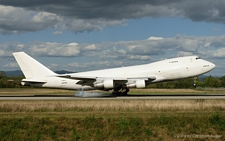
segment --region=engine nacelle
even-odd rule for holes
[[[145,80],[137,80],[136,83],[136,88],[145,88],[146,84],[145,85]]]
[[[108,79],[106,80],[102,81],[104,82],[96,83],[95,82],[94,87],[100,89],[109,89],[114,88],[114,83],[113,79]]]
[[[107,79],[109,80],[104,80],[104,88],[107,89],[114,88],[114,81],[111,79]]]
[[[137,80],[132,83],[126,85],[128,86],[126,87],[131,88],[136,88],[134,87],[139,88],[145,88],[146,85],[145,80]]]

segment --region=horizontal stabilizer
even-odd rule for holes
[[[31,79],[22,79],[22,82],[37,83],[48,83],[45,81],[43,81]]]

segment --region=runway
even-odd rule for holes
[[[39,95],[21,96],[0,96],[0,100],[91,100],[89,99],[96,100],[105,100],[103,99],[111,100],[109,99],[118,100],[143,100],[150,99],[148,100],[155,99],[171,99],[169,100],[178,99],[183,99],[181,100],[188,99],[225,99],[225,94],[194,94],[172,95],[154,95],[150,94],[152,95],[136,95],[118,96],[113,96],[109,95],[105,96],[99,96],[91,97],[93,96],[84,97],[80,97],[72,95]]]

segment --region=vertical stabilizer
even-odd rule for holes
[[[27,79],[34,78],[38,78],[47,76],[51,75],[55,75],[57,73],[55,73],[37,61],[25,53],[23,52],[17,52],[12,54],[14,55],[14,56],[22,71],[26,78]]]

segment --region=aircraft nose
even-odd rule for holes
[[[211,70],[215,68],[217,66],[213,63],[209,62],[209,66]]]
[[[212,63],[211,65],[213,70],[216,66],[216,65]]]
[[[216,66],[214,63],[207,61],[204,60],[204,61],[203,65],[204,63],[202,70],[206,73],[214,69]]]

